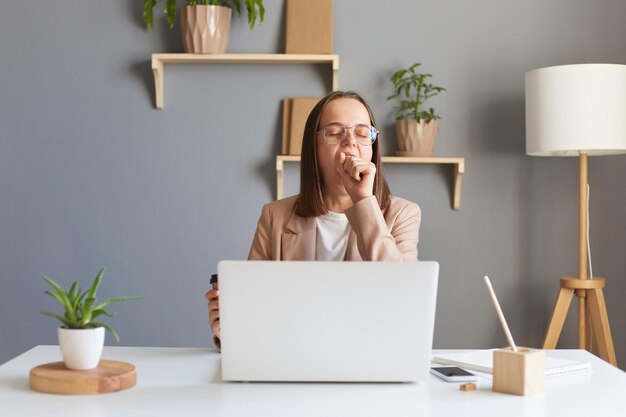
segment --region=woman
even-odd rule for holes
[[[335,91],[323,98],[313,109],[306,122],[302,146],[301,163],[300,194],[267,204],[263,208],[249,254],[248,260],[315,260],[417,261],[417,247],[421,214],[419,205],[391,195],[383,175],[376,123],[370,107],[362,96],[354,92]],[[207,294],[211,327],[215,335],[214,339],[219,348],[220,332],[218,290],[211,290]]]

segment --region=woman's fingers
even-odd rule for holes
[[[336,162],[343,162],[337,168],[341,179],[348,193],[354,202],[358,201],[373,194],[373,186],[376,170],[376,166],[372,162],[364,160],[354,156],[346,155],[342,152],[340,152]]]
[[[216,337],[220,338],[221,334],[220,322],[219,317],[219,294],[218,290],[212,289],[205,294],[205,297],[208,301],[208,307],[210,323],[211,328]]]
[[[369,175],[373,172],[375,172],[375,165],[371,162],[353,158],[349,158],[346,168],[352,178],[356,181],[361,181],[364,176]]]
[[[344,164],[346,160],[346,155],[344,152],[340,152],[336,155],[335,160],[337,173],[341,176],[342,174],[342,167]]]
[[[221,330],[219,318],[218,319],[211,323],[211,328],[215,336],[219,339],[221,339]]]
[[[209,315],[211,327],[213,327],[213,325],[217,320],[218,322],[220,317],[219,314],[219,310],[211,310],[209,313]]]
[[[221,338],[221,329],[220,325],[219,312],[218,310],[214,310],[213,312],[210,312],[210,327],[214,334],[217,338]]]
[[[376,169],[375,165],[372,162],[364,160],[354,156],[348,155],[340,151],[337,161],[339,165],[343,167],[343,171],[347,173],[350,177],[356,181],[361,181],[362,177],[366,175],[370,175],[375,173]]]

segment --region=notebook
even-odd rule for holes
[[[436,262],[323,262],[301,261],[222,261],[218,263],[221,336],[222,380],[229,381],[405,382],[429,379],[439,266]]]
[[[467,352],[444,354],[438,354],[431,360],[439,364],[459,366],[459,367],[480,372],[493,373],[493,351],[497,349],[489,349],[485,350],[479,350]],[[559,358],[551,356],[546,351],[545,362],[545,378],[551,378],[565,375],[578,374],[586,374],[591,373],[591,364],[587,362],[582,362]]]

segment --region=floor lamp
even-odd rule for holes
[[[543,349],[555,349],[574,294],[579,298],[578,328],[579,336],[579,348],[591,350],[591,338],[595,341],[600,357],[613,365],[617,363],[603,291],[607,281],[603,278],[589,276],[588,267],[588,211],[587,164],[588,156],[605,155],[626,153],[626,65],[602,64],[582,64],[542,68],[526,73],[526,154],[533,156],[579,156],[580,176],[579,246],[579,271],[577,277],[561,277],[560,288],[555,307],[547,330]]]

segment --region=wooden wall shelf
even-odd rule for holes
[[[335,54],[197,54],[175,53],[153,53],[152,58],[152,67],[155,85],[156,106],[159,110],[163,108],[164,71],[164,64],[168,63],[241,64],[330,64],[332,71],[332,91],[339,90],[339,56]],[[404,157],[385,156],[381,159],[384,163],[419,164],[454,164],[454,185],[452,206],[455,210],[460,208],[462,179],[464,172],[464,158],[420,157]],[[284,155],[276,155],[277,185],[277,199],[283,198],[283,179],[285,162],[300,162],[300,156]]]
[[[156,108],[163,109],[163,103],[164,63],[221,63],[268,64],[331,64],[332,70],[332,91],[338,90],[339,86],[339,80],[338,76],[339,66],[339,56],[336,54],[197,54],[175,53],[156,53],[152,55],[152,68],[154,76],[156,101]]]
[[[385,163],[414,164],[450,164],[454,165],[454,186],[452,208],[456,210],[460,209],[462,180],[465,169],[465,162],[464,158],[456,157],[405,157],[383,156],[381,161]],[[277,189],[277,200],[284,197],[283,183],[284,165],[285,162],[300,162],[300,155],[276,155]]]

